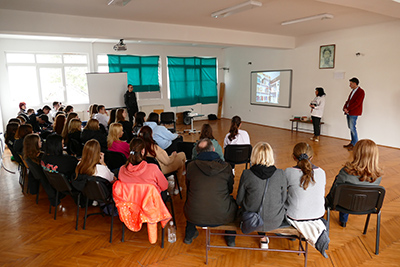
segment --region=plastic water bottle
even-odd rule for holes
[[[171,243],[177,242],[176,241],[176,227],[174,225],[173,221],[170,221],[167,229],[168,238],[168,242]]]

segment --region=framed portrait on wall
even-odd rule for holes
[[[320,46],[319,67],[321,69],[331,69],[335,67],[335,45],[333,44],[329,45],[326,45]]]

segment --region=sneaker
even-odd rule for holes
[[[181,190],[182,192],[182,187],[179,188],[181,189],[176,188],[173,193],[174,195],[178,195]]]
[[[167,177],[168,182],[169,181],[173,181],[174,183],[175,180],[174,175],[171,175]]]
[[[185,236],[184,243],[187,244],[191,244],[195,238],[197,238],[199,234],[198,230],[196,228],[196,231],[193,237],[191,238],[186,238]]]
[[[314,136],[310,138],[310,140],[315,141],[315,136]]]
[[[315,143],[316,142],[319,142],[319,136],[318,136],[314,138]]]
[[[229,247],[235,247],[236,243],[235,245],[235,239],[233,238],[226,238],[229,236],[225,236],[225,240],[226,240],[228,248]]]
[[[267,238],[267,241],[261,241],[261,238],[260,241],[260,248],[263,249],[268,249],[269,247],[269,239],[267,236],[266,240]]]
[[[92,203],[92,206],[98,206],[98,202],[94,200]]]

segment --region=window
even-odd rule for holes
[[[183,57],[182,57],[167,57],[168,65],[170,96],[170,102],[172,107],[190,105],[198,103],[206,104],[217,103],[218,99],[217,84],[216,58]]]
[[[141,92],[160,91],[160,85],[159,80],[160,76],[159,69],[159,56],[145,56],[115,55],[108,55],[108,65],[110,73],[115,72],[127,72],[128,80],[128,84],[132,84],[135,92]]]
[[[11,92],[13,99],[18,102],[22,101],[29,102],[29,106],[38,106],[56,101],[65,102],[69,104],[84,104],[89,103],[89,98],[86,77],[88,70],[88,60],[87,55],[81,54],[19,53],[6,53],[6,58]]]

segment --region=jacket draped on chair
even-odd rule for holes
[[[116,206],[117,207],[120,219],[131,231],[140,231],[143,223],[147,223],[148,233],[150,243],[153,244],[157,242],[157,223],[161,222],[163,229],[165,226],[172,217],[164,203],[159,192],[154,185],[148,184],[144,184],[124,183],[120,181],[116,181],[113,186],[113,195]]]

